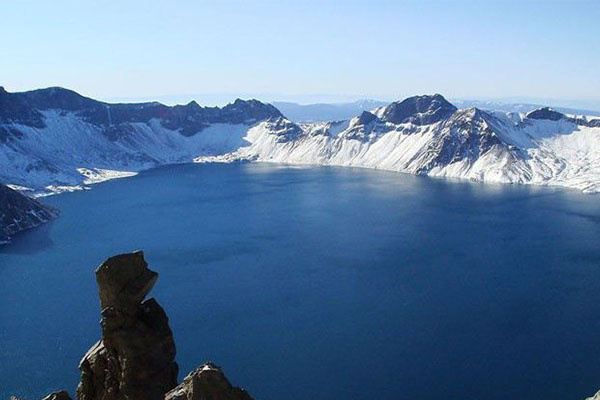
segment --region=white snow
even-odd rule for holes
[[[434,167],[426,173],[430,176],[456,178],[487,182],[564,186],[578,189],[588,193],[600,193],[600,128],[590,128],[576,125],[567,121],[527,120],[524,124],[519,117],[515,122],[514,116],[506,115],[504,119],[500,119],[501,140],[513,148],[522,150],[524,157],[516,157],[514,153],[496,145],[472,163],[465,160]],[[347,139],[344,132],[336,132],[332,135],[312,135],[315,129],[322,129],[321,125],[305,126],[304,132],[297,140],[282,142],[268,130],[268,124],[263,123],[250,129],[245,139],[252,144],[232,154],[221,156],[216,161],[252,160],[264,162],[329,165],[362,167],[396,171],[415,174],[430,160],[436,131],[437,125],[417,126],[407,124],[399,125],[389,132],[364,140]]]
[[[51,110],[44,112],[46,127],[41,129],[13,124],[9,126],[24,132],[22,138],[0,143],[0,180],[19,189],[41,195],[84,189],[89,185],[111,179],[133,176],[139,171],[159,165],[186,162],[231,162],[244,160],[303,165],[307,164],[349,166],[389,170],[415,174],[424,173],[431,176],[467,179],[486,182],[552,185],[574,188],[590,193],[600,192],[600,129],[576,125],[565,120],[555,121],[525,119],[523,114],[494,112],[494,118],[481,122],[482,126],[494,128],[494,134],[503,144],[494,146],[474,160],[463,159],[451,160],[446,164],[432,163],[439,152],[439,145],[445,134],[460,142],[465,133],[441,123],[421,126],[409,124],[394,125],[378,121],[364,127],[357,125],[357,118],[348,121],[300,125],[301,133],[291,138],[282,137],[286,132],[275,132],[272,123],[264,122],[252,125],[213,124],[191,137],[163,128],[158,120],[128,124],[129,130],[124,136],[110,139],[97,127],[68,112]],[[475,110],[460,110],[466,118],[473,118]]]
[[[234,151],[245,143],[243,139],[249,125],[213,124],[195,135],[187,137],[177,132],[162,127],[159,121],[153,120],[148,123],[128,123],[130,130],[126,135],[115,140],[110,140],[99,127],[86,122],[74,114],[55,110],[43,111],[46,127],[41,129],[15,124],[8,125],[23,132],[24,137],[0,144],[0,182],[16,186],[30,188],[38,195],[57,193],[69,190],[81,189],[88,185],[111,179],[131,176],[142,170],[164,164],[192,162],[195,157],[202,155],[216,155]]]

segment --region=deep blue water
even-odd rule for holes
[[[0,399],[13,394],[36,400],[53,389],[68,388],[72,393],[78,381],[77,363],[100,335],[98,302],[93,270],[106,256],[142,248],[151,267],[161,274],[153,293],[168,313],[177,344],[181,377],[208,358],[221,365],[234,384],[246,387],[255,398],[264,400],[413,399],[581,399],[600,388],[600,197],[556,189],[452,182],[378,171],[337,168],[289,168],[257,164],[215,165],[175,165],[145,172],[136,177],[97,185],[92,190],[50,197],[44,201],[61,209],[63,215],[50,225],[18,236],[13,243],[0,249]]]

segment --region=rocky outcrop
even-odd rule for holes
[[[76,391],[76,400],[253,400],[245,390],[231,385],[220,368],[208,361],[192,372],[177,386],[178,367],[175,361],[175,345],[172,332],[169,326],[167,315],[155,299],[145,299],[157,280],[159,274],[149,269],[142,251],[113,256],[101,264],[96,271],[96,278],[99,289],[101,312],[102,339],[87,352],[80,363],[81,379]],[[72,400],[66,390],[50,394],[42,400]],[[12,396],[9,400],[23,400]]]
[[[80,363],[81,381],[77,389],[77,400],[181,400],[252,400],[247,392],[230,384],[220,368],[211,363],[204,364],[188,375],[180,385],[176,387],[178,367],[175,361],[175,344],[166,314],[154,298],[145,299],[157,280],[159,274],[149,269],[142,251],[110,257],[97,268],[96,275],[102,312],[102,339],[89,350]],[[65,400],[69,397],[48,397],[49,400]]]
[[[67,391],[59,391],[58,392],[54,392],[43,398],[42,400],[72,400]],[[8,399],[11,400],[23,400],[23,399],[16,397],[12,396]]]
[[[531,119],[546,120],[557,121],[565,118],[565,115],[552,109],[548,107],[543,107],[538,109],[536,109],[526,114],[527,118]]]
[[[394,124],[411,123],[418,125],[428,125],[445,119],[452,115],[458,109],[439,94],[432,95],[416,96],[408,98],[400,102],[393,102],[384,109],[381,116],[383,120]]]
[[[65,391],[58,391],[60,392],[56,392],[52,393],[41,400],[71,400],[71,398],[67,392]]]
[[[203,365],[199,366],[196,370],[190,373],[179,386],[169,392],[165,396],[165,400],[252,400],[249,394],[244,390],[238,387],[233,387],[220,368],[211,362],[208,362]]]
[[[0,184],[0,244],[9,241],[11,236],[19,232],[36,227],[55,218],[58,214],[57,210],[43,205],[36,200],[26,196],[4,185]]]
[[[176,386],[178,367],[174,360],[175,356],[175,345],[166,314],[155,299],[144,300],[156,281],[158,275],[149,269],[141,251],[109,258],[95,271],[100,294],[101,312],[102,339],[89,350],[80,363],[81,381],[77,389],[77,400],[162,400],[165,393]]]

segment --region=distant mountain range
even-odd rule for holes
[[[273,102],[272,104],[283,113],[286,117],[295,122],[303,122],[308,123],[315,122],[338,121],[348,119],[358,115],[363,111],[369,111],[381,107],[386,106],[389,102],[367,99],[344,103],[327,103],[301,104],[290,102]]]
[[[374,100],[337,105],[298,106],[290,106],[284,114],[277,107],[254,100],[237,100],[224,107],[202,107],[193,101],[185,105],[168,106],[155,102],[128,104],[114,104],[97,101],[63,88],[51,88],[19,93],[9,93],[0,87],[0,182],[26,193],[37,195],[79,189],[93,183],[134,174],[141,170],[170,163],[243,160],[290,163],[360,166],[417,174],[468,179],[476,181],[566,186],[589,192],[600,192],[600,119],[566,114],[546,107],[528,111],[531,105],[512,105],[520,112],[491,111],[473,107],[460,109],[440,95],[412,97],[385,105]],[[50,219],[32,204],[24,200],[15,207],[21,207],[21,213],[3,213],[4,238],[15,230],[6,226],[32,226],[36,220]],[[298,123],[283,115],[290,112],[294,115],[319,115],[315,110],[335,116],[334,121],[317,123]],[[3,186],[5,198],[14,199],[17,193]],[[32,222],[15,223],[20,215],[29,215]],[[496,104],[485,103],[481,106],[499,108]],[[350,118],[343,118],[353,110],[357,112]],[[473,103],[458,102],[462,108]]]
[[[292,121],[299,123],[308,123],[334,121],[346,120],[358,115],[363,111],[371,111],[377,108],[387,106],[391,102],[369,99],[365,99],[352,102],[338,103],[325,103],[301,104],[290,102],[271,102],[277,108],[288,118]],[[475,107],[484,110],[524,113],[546,106],[541,104],[519,103],[510,103],[494,101],[470,100],[452,99],[452,103],[459,108],[470,108]],[[600,111],[585,110],[581,109],[558,107],[552,107],[556,110],[566,114],[573,114],[593,116],[600,116]]]

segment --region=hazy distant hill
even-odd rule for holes
[[[363,111],[369,111],[389,104],[389,102],[367,99],[346,103],[329,103],[301,104],[290,102],[273,102],[272,104],[283,113],[286,117],[295,122],[315,122],[336,121],[348,119],[358,115]]]

